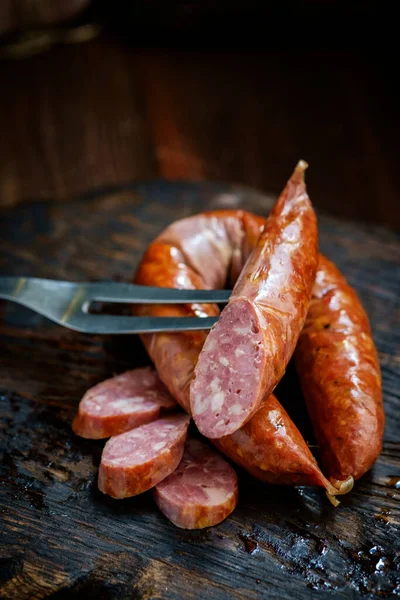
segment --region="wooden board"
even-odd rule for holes
[[[280,599],[394,597],[400,593],[400,396],[399,392],[400,338],[400,239],[390,231],[319,216],[321,249],[339,265],[359,293],[370,316],[382,368],[387,423],[383,453],[377,463],[335,510],[320,490],[263,485],[240,472],[240,504],[230,518],[215,528],[191,532],[177,529],[159,513],[148,493],[134,499],[115,501],[97,491],[96,478],[102,443],[80,439],[71,432],[71,422],[84,390],[112,374],[149,362],[138,338],[86,336],[63,329],[20,307],[4,303],[0,305],[1,363],[0,367],[2,447],[0,499],[2,516],[0,597],[10,599],[68,598],[238,599],[276,598]],[[23,204],[2,213],[0,273],[77,280],[129,280],[146,245],[163,227],[175,219],[215,207],[242,207],[266,214],[273,199],[248,190],[219,185],[154,182],[110,189],[95,190],[62,205],[41,201]],[[277,393],[310,440],[305,412],[293,372],[290,368]]]

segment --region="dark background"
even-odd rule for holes
[[[90,188],[156,178],[227,181],[253,186],[272,194],[278,194],[299,157],[309,161],[308,183],[313,204],[333,214],[400,228],[397,176],[399,160],[397,70],[390,8],[380,9],[377,2],[304,1],[300,2],[168,2],[164,0],[72,2],[67,16],[64,3],[37,1],[40,11],[23,10],[28,1],[4,0],[0,14],[0,28],[3,32],[0,54],[0,205],[11,206],[26,200],[42,198],[64,201]],[[70,43],[67,32],[93,22],[100,27],[86,43]]]

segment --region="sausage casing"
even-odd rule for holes
[[[307,318],[295,352],[295,362],[305,400],[319,445],[321,461],[325,471],[332,480],[343,480],[350,476],[356,479],[362,476],[371,466],[381,451],[384,422],[384,414],[382,400],[381,377],[377,353],[371,334],[368,318],[355,292],[332,262],[320,255],[316,279]]]

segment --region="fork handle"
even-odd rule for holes
[[[52,306],[54,298],[58,298],[58,310],[62,309],[65,292],[65,288],[70,289],[71,284],[67,282],[27,277],[11,277],[0,277],[0,299],[3,299],[16,302],[40,314],[49,318],[53,318],[52,312]]]
[[[7,300],[17,300],[22,290],[25,286],[26,282],[26,277],[0,277],[0,298]]]

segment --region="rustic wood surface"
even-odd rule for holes
[[[370,316],[381,363],[387,421],[383,453],[372,470],[360,480],[338,508],[333,508],[319,489],[300,489],[263,485],[240,472],[240,503],[230,518],[216,527],[201,531],[182,531],[170,524],[156,508],[149,493],[133,499],[115,501],[100,494],[95,480],[103,443],[77,438],[70,428],[79,400],[87,388],[113,374],[149,362],[137,337],[86,336],[62,329],[21,307],[4,303],[0,305],[1,486],[0,597],[7,599],[73,598],[126,599],[287,599],[393,598],[400,594],[400,407],[399,384],[400,346],[400,239],[385,228],[364,226],[319,215],[321,249],[339,265],[357,289]],[[2,211],[0,273],[83,280],[129,280],[145,246],[168,222],[204,209],[235,206],[266,214],[273,197],[225,185],[156,182],[93,190],[65,203],[45,201],[23,202]],[[305,412],[294,374],[290,368],[277,393],[311,442]]]

